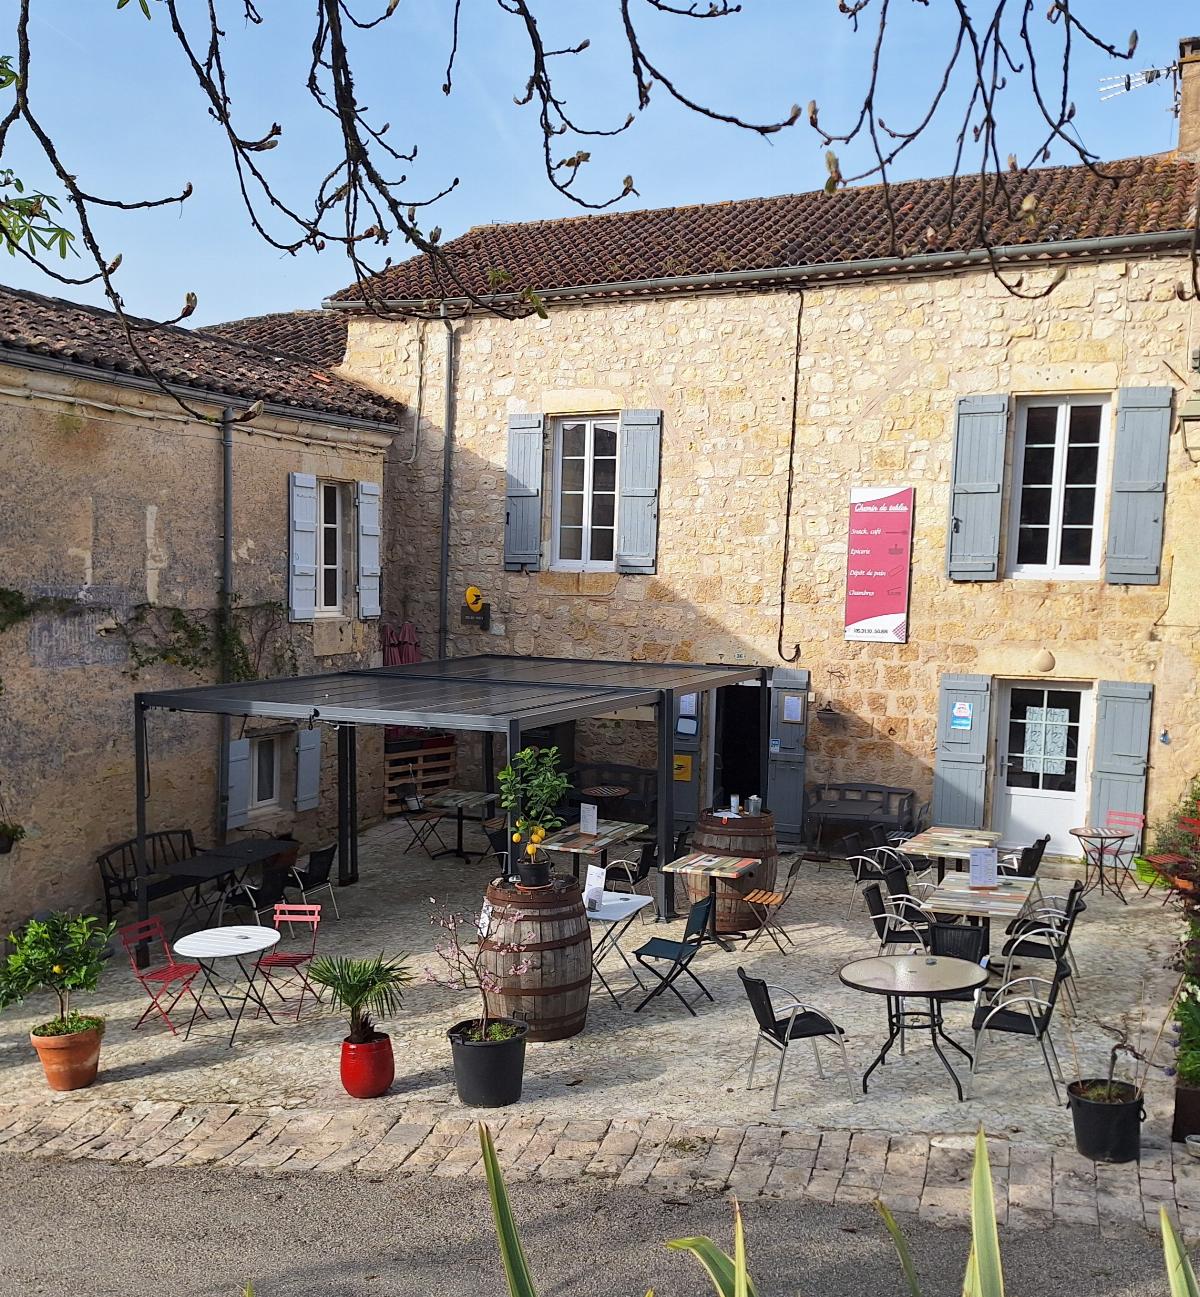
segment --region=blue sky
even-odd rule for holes
[[[117,13],[114,0],[58,0],[34,5],[31,98],[57,137],[66,164],[91,190],[140,197],[194,185],[195,195],[184,207],[143,214],[106,214],[100,223],[109,254],[123,253],[120,286],[131,309],[150,316],[175,313],[189,289],[199,294],[198,323],[317,304],[354,277],[340,252],[281,255],[255,236],[237,197],[227,153],[157,3],[147,23],[134,3]],[[426,217],[450,238],[475,224],[581,214],[544,178],[534,109],[512,103],[524,86],[529,62],[518,23],[489,0],[467,0],[453,95],[441,95],[452,0],[402,0],[392,20],[356,38],[353,49],[360,95],[397,146],[419,145],[418,159],[409,169],[412,198],[423,198],[459,176],[461,184]],[[868,24],[856,36],[832,0],[743,0],[743,13],[717,22],[671,19],[642,8],[646,48],[689,95],[747,117],[772,120],[815,98],[826,126],[845,121],[860,101],[872,35]],[[629,133],[596,144],[582,187],[591,197],[608,197],[630,173],[639,191],[623,208],[702,203],[817,188],[825,179],[822,144],[804,122],[767,140],[689,115],[659,91]],[[297,0],[258,0],[267,23],[260,29],[243,25],[240,0],[223,0],[236,104],[247,136],[280,121],[284,139],[264,163],[284,194],[301,203],[327,169],[334,141],[304,89],[311,5]],[[585,55],[564,63],[562,88],[580,119],[602,126],[619,123],[632,106],[628,60],[620,44],[615,0],[540,0],[548,40],[593,39]],[[1121,66],[1078,44],[1074,94],[1080,135],[1103,159],[1163,151],[1174,145],[1175,125],[1165,83],[1101,103],[1097,81]],[[949,0],[930,0],[929,5],[894,4],[899,25],[882,76],[881,113],[899,127],[920,113],[936,82],[949,24]],[[1194,0],[1160,0],[1134,7],[1120,0],[1076,4],[1093,26],[1123,46],[1134,11],[1141,38],[1132,68],[1169,63],[1196,23]],[[897,177],[943,174],[950,169],[954,130],[949,116],[896,167]],[[1041,141],[1029,95],[1016,87],[1006,96],[1004,148],[1024,156]],[[3,158],[32,187],[52,188],[45,167],[25,140],[14,140]],[[99,302],[91,289],[61,290],[15,259],[1,272],[7,283]],[[842,171],[850,175],[858,154],[845,152]],[[1071,161],[1060,146],[1053,160]]]

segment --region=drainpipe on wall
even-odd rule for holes
[[[447,656],[449,618],[449,565],[453,445],[455,338],[453,325],[446,315],[444,303],[441,309],[441,318],[446,330],[443,425],[444,429],[441,516],[437,653],[439,660]]]

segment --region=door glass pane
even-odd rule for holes
[[[1057,406],[1032,406],[1027,410],[1025,444],[1030,445],[1054,445],[1056,440],[1058,413]]]
[[[1022,525],[1038,525],[1047,526],[1050,520],[1052,496],[1049,488],[1027,488],[1021,492],[1020,521]]]
[[[326,608],[336,608],[338,604],[338,572],[336,567],[322,569],[322,606]]]
[[[1055,773],[1046,772],[1042,780],[1042,786],[1046,791],[1071,792],[1076,791],[1077,769],[1077,762],[1073,760],[1068,760],[1063,763],[1061,772]]]
[[[569,423],[563,425],[562,436],[563,447],[562,452],[564,457],[583,457],[586,452],[586,425],[582,423]]]
[[[559,540],[559,553],[562,560],[575,561],[582,559],[582,527],[560,527]]]
[[[597,424],[594,429],[594,454],[597,458],[608,457],[615,457],[617,452],[617,434],[616,427],[612,425]]]
[[[1091,486],[1068,486],[1064,492],[1063,522],[1067,525],[1084,525],[1089,527],[1093,524],[1095,509],[1095,488]]]
[[[585,463],[584,459],[576,459],[564,458],[561,467],[561,488],[565,491],[580,491],[584,490]]]
[[[1059,563],[1064,566],[1088,566],[1091,561],[1093,531],[1091,527],[1065,527],[1062,533],[1059,554]]]
[[[560,520],[564,527],[581,527],[583,522],[583,512],[584,496],[580,494],[564,494],[561,501]]]
[[[1071,724],[1078,725],[1081,718],[1081,704],[1082,694],[1077,690],[1049,690],[1046,695],[1046,705],[1052,708],[1066,709],[1068,716],[1068,720]]]
[[[1033,707],[1039,707],[1044,705],[1045,694],[1043,690],[1017,687],[1013,689],[1011,693],[1010,715],[1012,719],[1025,721],[1027,709]]]
[[[600,493],[593,496],[592,521],[594,526],[613,526],[615,514],[615,495],[608,493]]]
[[[1101,407],[1097,405],[1076,405],[1071,408],[1069,419],[1068,444],[1072,446],[1085,443],[1098,444],[1100,437],[1100,425]]]
[[[590,559],[598,561],[613,561],[613,544],[614,532],[612,528],[605,528],[595,527],[591,531]]]
[[[1033,528],[1024,526],[1019,529],[1017,560],[1019,564],[1046,564],[1050,532],[1048,528]]]
[[[1038,777],[1035,773],[1026,772],[1020,758],[1010,758],[1006,772],[1006,785],[1011,788],[1036,788],[1039,782]]]
[[[593,489],[598,492],[611,492],[615,490],[616,480],[616,461],[612,459],[596,459],[593,468]]]
[[[1027,484],[1049,486],[1053,481],[1054,448],[1050,446],[1032,446],[1027,443],[1023,459],[1022,483]]]
[[[1066,485],[1094,485],[1097,479],[1098,447],[1093,445],[1068,447],[1065,474]]]

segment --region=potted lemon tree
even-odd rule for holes
[[[569,779],[559,768],[557,746],[543,749],[524,748],[513,757],[511,763],[498,773],[502,807],[509,812],[514,828],[512,836],[519,886],[530,889],[548,886],[550,882],[550,863],[542,849],[542,844],[547,835],[562,826],[564,822],[557,812],[569,788]]]
[[[58,1015],[31,1030],[31,1042],[40,1057],[49,1087],[60,1092],[90,1086],[97,1074],[104,1018],[83,1014],[71,1007],[72,992],[95,990],[115,925],[104,925],[95,916],[54,913],[44,920],[32,919],[8,937],[12,949],[0,962],[0,1008],[8,1007],[41,990],[53,991],[58,1001]]]

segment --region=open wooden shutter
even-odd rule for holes
[[[297,732],[295,749],[296,765],[295,811],[303,811],[317,808],[320,800],[321,734],[320,728],[302,729]]]
[[[244,825],[248,819],[250,800],[250,740],[246,738],[230,740],[226,750],[226,773],[227,795],[225,824],[227,829]]]
[[[991,681],[989,676],[950,674],[940,677],[937,741],[934,769],[933,823],[939,827],[983,828],[987,775]]]
[[[620,416],[620,462],[615,565],[618,572],[652,574],[656,569],[656,557],[662,422],[662,412],[658,410],[626,410]]]
[[[962,397],[957,402],[952,471],[950,514],[947,545],[947,575],[953,581],[993,581],[998,579],[1005,452],[1007,440],[1008,398],[1004,395]]]
[[[1095,732],[1091,794],[1091,823],[1102,827],[1110,810],[1143,812],[1151,730],[1153,687],[1148,684],[1101,681],[1097,684]]]
[[[504,560],[506,570],[538,570],[540,565],[543,467],[543,416],[539,414],[519,414],[510,417],[508,442]]]
[[[318,502],[316,477],[310,474],[291,472],[289,476],[289,620],[294,621],[312,620],[315,614],[317,569],[317,530]]]
[[[1173,390],[1169,387],[1121,388],[1118,406],[1106,560],[1106,582],[1122,584],[1158,584],[1160,580],[1165,501]]]
[[[361,619],[378,618],[381,614],[381,488],[378,483],[359,481],[356,492],[357,538],[357,572],[358,614]]]

